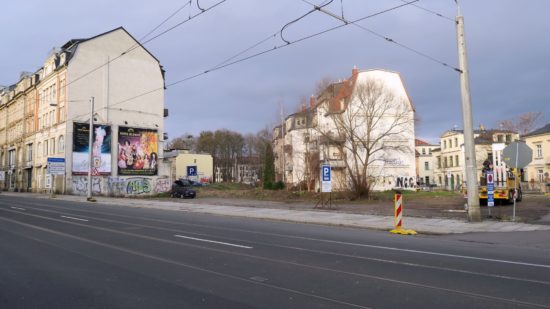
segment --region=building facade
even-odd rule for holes
[[[382,70],[360,71],[354,68],[349,79],[329,85],[320,95],[311,98],[309,106],[304,106],[301,111],[287,117],[281,126],[275,127],[273,144],[276,160],[275,166],[277,175],[283,176],[287,186],[299,186],[303,188],[318,190],[320,186],[319,172],[320,164],[330,164],[332,172],[332,188],[336,191],[351,189],[357,175],[366,175],[369,188],[377,191],[393,189],[397,187],[412,189],[416,186],[416,173],[414,149],[414,108],[398,73]]]
[[[545,125],[545,126],[523,136],[523,138],[528,146],[533,150],[533,158],[531,163],[527,166],[526,170],[525,181],[529,181],[531,183],[538,183],[542,190],[549,192],[550,188],[546,184],[550,183],[550,123]]]
[[[213,157],[209,154],[203,154],[191,153],[187,150],[174,150],[170,151],[165,151],[164,158],[167,163],[170,167],[170,177],[171,181],[183,178],[205,183],[209,183],[213,181]]]
[[[429,186],[437,183],[434,181],[434,171],[436,166],[435,158],[432,154],[433,150],[437,149],[438,145],[428,143],[428,142],[419,139],[415,139],[415,146],[416,168],[417,181],[420,186]]]
[[[439,149],[432,151],[435,159],[435,167],[434,176],[438,186],[446,190],[459,191],[463,185],[465,180],[464,138],[464,134],[462,130],[453,129],[443,133],[440,138]],[[477,179],[479,180],[482,174],[483,164],[486,160],[492,161],[493,155],[493,144],[501,144],[504,146],[520,138],[516,132],[506,130],[490,129],[485,129],[482,125],[478,130],[474,130],[474,140],[476,157]]]
[[[94,194],[109,195],[131,195],[152,194],[164,189],[168,172],[162,164],[164,133],[164,71],[158,60],[144,48],[124,28],[118,28],[91,38],[70,40],[59,49],[53,49],[42,67],[33,73],[24,73],[17,83],[1,90],[0,119],[0,166],[5,176],[0,183],[4,190],[44,192],[50,179],[47,168],[48,158],[65,159],[65,174],[54,177],[53,191],[72,194],[86,194],[88,171],[92,165],[92,188]],[[93,144],[89,145],[89,121],[92,114],[92,97],[94,113]],[[93,156],[92,164],[88,159],[89,150]]]

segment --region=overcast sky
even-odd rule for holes
[[[294,112],[301,97],[311,95],[316,82],[327,75],[338,80],[349,77],[354,66],[362,70],[381,68],[400,72],[421,121],[416,128],[417,137],[435,141],[440,134],[456,125],[462,129],[459,83],[459,75],[456,71],[382,39],[354,25],[349,25],[324,34],[178,84],[167,88],[165,105],[171,110],[164,126],[171,138],[187,133],[197,134],[201,131],[224,128],[245,133],[254,132],[276,123],[282,105],[286,114]],[[459,2],[465,19],[474,123],[494,127],[497,120],[512,118],[523,112],[542,111],[546,122],[550,121],[550,22],[547,16],[550,11],[550,0],[515,1],[503,0],[464,0]],[[0,64],[0,86],[16,83],[21,71],[36,71],[43,63],[51,49],[62,45],[71,38],[87,38],[123,25],[136,38],[141,38],[187,2],[171,0],[157,1],[57,1],[26,0],[2,2]],[[189,77],[204,71],[280,30],[284,25],[308,12],[313,7],[301,0],[229,0],[145,45],[160,61],[166,70],[166,84]],[[404,7],[361,21],[361,26],[454,67],[458,66],[454,22],[408,4]],[[404,3],[396,0],[335,0],[325,8],[349,20],[354,20]],[[286,28],[282,36],[290,42],[342,23],[322,12],[315,12]],[[451,0],[424,0],[415,4],[453,19],[456,14],[456,3]],[[194,0],[191,5],[184,8],[155,33],[162,31],[200,12]],[[285,44],[277,35],[243,56]],[[200,0],[199,5],[205,9],[219,1],[214,0]],[[322,0],[309,0],[318,4]]]

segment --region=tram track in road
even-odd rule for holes
[[[76,222],[62,221],[63,223],[77,225],[94,229],[100,229],[106,232],[121,234],[130,237],[146,239],[153,241],[158,241],[173,245],[182,246],[199,249],[246,258],[250,258],[263,261],[269,263],[274,263],[303,269],[306,268],[312,270],[321,272],[338,273],[338,274],[353,277],[386,282],[399,285],[404,285],[416,288],[426,289],[435,291],[467,296],[471,298],[497,301],[510,304],[547,307],[543,304],[534,303],[500,297],[496,297],[457,289],[451,289],[425,284],[370,275],[344,271],[337,269],[306,264],[272,259],[266,257],[215,248],[186,244],[153,237],[148,237],[141,235],[117,230],[91,226],[87,224]],[[282,249],[280,245],[278,249],[299,250],[311,254],[331,255],[326,252],[302,248],[292,248],[287,246]],[[6,211],[16,212],[25,215],[38,216],[27,212],[19,212],[15,210],[3,209]],[[348,258],[369,260],[368,258],[353,256],[348,256]],[[534,281],[530,283],[543,284],[547,286],[548,282],[536,282]],[[49,217],[39,216],[41,219],[56,220]],[[521,280],[521,278],[501,278],[499,279]],[[341,257],[344,255],[334,253],[333,257]],[[80,218],[92,219],[93,218],[80,215]],[[114,223],[125,223],[115,220],[110,220]],[[481,276],[483,274],[475,274],[473,273],[469,275]],[[147,228],[159,228],[152,226],[147,226]],[[31,208],[27,205],[28,210],[36,210]],[[104,219],[95,218],[92,220],[104,220]],[[385,263],[392,263],[392,261],[386,260]],[[419,267],[416,265],[408,265],[411,267]],[[438,270],[444,271],[443,268]]]

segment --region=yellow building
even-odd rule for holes
[[[208,183],[212,181],[213,177],[213,157],[209,154],[201,154],[191,153],[187,150],[176,150],[172,151],[165,151],[164,156],[165,161],[170,165],[170,176],[172,181],[182,178],[198,181],[202,183]]]
[[[546,184],[550,183],[550,123],[528,134],[523,137],[526,143],[533,151],[533,158],[531,163],[527,167],[527,174],[525,180],[531,183]],[[544,189],[544,185],[542,185],[542,189]]]

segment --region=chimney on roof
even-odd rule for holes
[[[314,96],[312,94],[310,97],[310,108],[314,108],[314,107],[316,104],[316,100]]]
[[[355,65],[352,70],[352,77],[356,77],[359,73],[359,71],[357,67]]]

